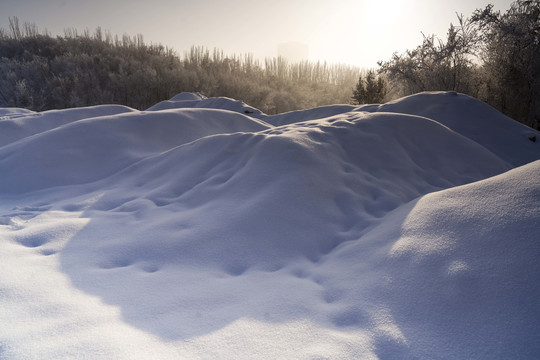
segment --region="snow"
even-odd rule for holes
[[[473,140],[486,148],[501,158],[516,166],[522,165],[538,159],[538,146],[533,141],[525,141],[536,135],[537,131],[524,126],[501,114],[490,106],[471,97],[451,92],[440,94],[427,92],[404,98],[394,102],[381,105],[375,111],[393,112],[418,115],[428,117]]]
[[[181,93],[168,100],[161,102],[148,108],[147,111],[156,111],[168,109],[187,108],[206,108],[226,110],[248,114],[252,117],[260,118],[264,116],[261,111],[250,106],[240,101],[224,97],[207,98],[199,94],[191,94]]]
[[[0,108],[0,146],[2,146],[29,136],[43,132],[77,120],[93,117],[117,114],[131,112],[135,112],[136,110],[123,106],[117,105],[100,105],[100,106],[39,112],[35,112],[24,109],[10,108],[4,109]]]
[[[261,118],[267,122],[275,126],[285,125],[305,121],[320,119],[353,111],[358,107],[351,105],[331,105],[329,106],[323,106],[311,109],[294,111],[268,116],[263,115]]]
[[[6,192],[22,192],[55,186],[90,182],[112,174],[146,157],[208,135],[244,131],[254,131],[267,129],[270,125],[234,112],[218,111],[211,109],[187,109],[182,111],[172,110],[157,112],[132,112],[80,119],[75,118],[66,124],[10,143],[0,149],[0,167],[4,170],[0,185]],[[74,112],[74,110],[65,110],[65,112]],[[33,125],[30,120],[27,125]],[[69,118],[66,113],[65,119]]]
[[[539,353],[539,282],[540,143],[528,140],[539,133],[517,123],[475,99],[456,93],[422,93],[382,105],[359,106],[338,105],[268,116],[237,100],[182,93],[143,112],[113,105],[35,113],[19,109],[0,109],[0,125],[6,128],[0,153],[0,359],[114,358],[267,359],[283,358],[382,359],[532,359]]]

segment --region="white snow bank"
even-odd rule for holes
[[[35,112],[30,110],[21,108],[17,108],[11,107],[13,108],[0,108],[0,120],[4,120],[13,117],[23,116],[26,115],[32,114]]]
[[[150,211],[159,212],[159,227],[150,227],[144,222],[132,224],[112,243],[105,232],[93,242],[93,248],[84,251],[88,254],[99,252],[87,258],[89,267],[116,267],[120,264],[138,262],[195,266],[199,264],[232,274],[242,273],[248,269],[267,270],[277,269],[296,259],[317,260],[347,238],[360,234],[389,211],[423,194],[495,175],[508,169],[506,164],[478,145],[428,119],[394,114],[355,114],[249,134],[219,135],[205,138],[146,159],[106,180],[100,190],[101,198],[88,210],[113,211],[137,217]],[[101,221],[95,221],[96,228],[89,231],[94,235],[107,228]],[[438,150],[423,154],[421,148],[434,148]]]
[[[48,128],[27,118],[22,138],[14,132],[0,151],[0,359],[112,358],[267,359],[283,358],[392,359],[534,358],[539,352],[538,306],[540,271],[538,237],[540,209],[540,160],[512,170],[514,164],[540,158],[538,143],[520,144],[524,129],[468,98],[437,93],[402,99],[404,109],[424,114],[432,106],[434,119],[395,112],[401,101],[387,106],[372,105],[359,111],[340,105],[278,115],[274,126],[242,113],[244,107],[222,110],[240,104],[221,97],[196,107],[207,99],[197,94],[181,94],[171,99],[171,109],[85,117],[84,108],[51,115]],[[475,129],[459,123],[497,117],[492,136],[475,140]],[[518,146],[509,148],[502,133]]]
[[[540,136],[539,132],[513,120],[486,104],[471,97],[453,92],[426,92],[406,97],[380,106],[375,111],[402,113],[428,117],[475,141],[514,166],[518,166],[537,160],[540,147]],[[373,108],[366,107],[365,110],[373,111]],[[538,141],[530,141],[534,136]]]
[[[426,117],[438,122],[482,145],[513,166],[519,166],[538,159],[540,148],[540,133],[507,117],[490,106],[469,96],[453,92],[424,92],[399,99],[383,105],[372,104],[359,106],[349,105],[330,105],[307,110],[293,111],[276,115],[267,115],[239,101],[227,98],[206,98],[199,94],[193,94],[183,93],[153,106],[148,110],[158,110],[174,108],[205,108],[224,109],[242,113],[263,120],[269,124],[277,126],[324,118],[353,111],[402,113]]]
[[[203,100],[208,98],[199,93],[182,92],[174,96],[169,100],[174,101],[182,101],[199,100]]]
[[[169,109],[186,108],[202,108],[215,109],[228,110],[248,115],[257,118],[263,118],[264,114],[259,110],[248,105],[241,101],[232,99],[225,97],[217,97],[207,98],[199,94],[195,94],[191,96],[187,93],[181,93],[168,100],[163,101],[147,109],[147,111],[156,111]]]
[[[73,122],[16,142],[0,148],[0,171],[4,174],[0,179],[0,185],[4,192],[23,192],[61,185],[78,184],[97,180],[110,175],[143,158],[208,135],[242,131],[254,131],[266,129],[268,125],[237,113],[204,109],[180,109],[157,112],[131,112],[123,114],[91,118]]]
[[[95,106],[71,109],[55,110],[40,112],[33,112],[23,109],[24,111],[9,109],[7,113],[0,108],[0,147],[5,145],[31,135],[46,131],[65,124],[86,118],[119,114],[123,113],[137,111],[128,107],[117,105],[100,105]]]
[[[540,216],[540,160],[492,178],[467,185],[429,194],[399,208],[389,215],[375,228],[358,240],[345,243],[333,253],[317,272],[323,285],[327,284],[342,302],[369,300],[373,309],[383,309],[392,325],[393,333],[400,336],[394,340],[382,334],[380,358],[507,359],[533,359],[540,351],[538,323],[540,316],[536,300],[540,295],[540,289],[535,284],[540,278],[540,253],[538,220]],[[376,275],[378,280],[367,287],[350,285],[361,274],[369,278]],[[343,280],[342,286],[336,285],[336,276]],[[371,306],[363,306],[361,313]]]
[[[356,110],[359,107],[352,105],[331,105],[327,106],[323,106],[311,109],[293,111],[275,115],[270,115],[259,117],[263,120],[273,125],[278,126],[324,118]]]

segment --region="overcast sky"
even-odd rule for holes
[[[98,26],[115,34],[143,35],[146,43],[158,43],[174,48],[180,56],[193,45],[222,49],[227,54],[240,54],[251,53],[257,58],[278,56],[277,49],[280,44],[295,42],[307,45],[310,60],[349,64],[364,67],[375,67],[377,60],[388,60],[393,52],[414,48],[422,42],[422,32],[427,35],[435,34],[443,38],[451,22],[457,23],[456,12],[468,16],[477,8],[483,8],[492,2],[497,10],[506,11],[512,2],[508,0],[341,0],[274,0],[268,1],[246,0],[124,0],[0,0],[0,27],[7,29],[9,16],[17,16],[20,22],[35,23],[39,29],[46,29],[53,35],[63,34],[65,28],[75,28],[81,31],[87,28],[93,31]]]

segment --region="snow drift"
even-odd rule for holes
[[[0,357],[9,359],[86,357],[91,358],[313,358],[454,359],[533,358],[540,350],[537,325],[540,315],[536,301],[540,294],[535,284],[540,280],[538,222],[540,207],[540,144],[530,140],[539,133],[521,125],[472,98],[456,93],[423,93],[382,105],[354,106],[339,105],[269,116],[237,100],[182,93],[143,112],[113,105],[39,113],[16,109],[1,110],[0,129],[4,129],[0,151]]]

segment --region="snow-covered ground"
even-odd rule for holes
[[[540,135],[473,98],[449,92],[416,94],[388,104],[359,106],[339,105],[269,116],[239,101],[182,93],[145,111],[110,105],[36,113],[21,109],[0,109],[0,359],[535,359],[540,353]]]

